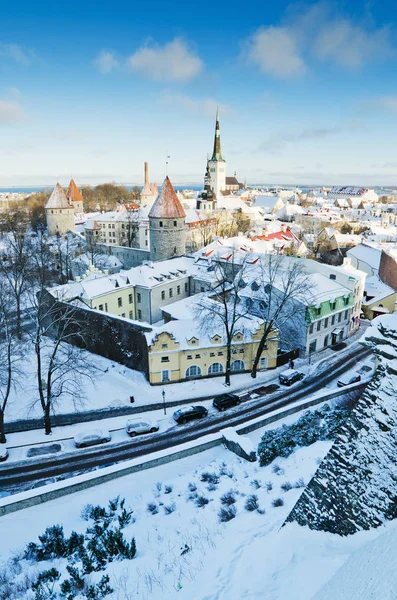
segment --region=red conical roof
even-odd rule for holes
[[[186,214],[181,204],[169,179],[167,176],[157,197],[149,213],[149,217],[160,218],[185,218]]]
[[[79,201],[83,201],[83,199],[81,193],[77,187],[73,179],[71,179],[68,190],[66,194],[66,198],[67,197],[69,201],[74,202]]]

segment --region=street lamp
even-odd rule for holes
[[[165,396],[165,392],[163,389],[162,393],[163,405],[164,411],[165,416],[166,414],[166,409]]]

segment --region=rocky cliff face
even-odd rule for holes
[[[372,348],[377,358],[377,368],[373,379],[353,410],[350,417],[341,429],[334,444],[288,517],[287,522],[295,521],[302,525],[307,525],[311,528],[346,535],[354,533],[359,530],[378,526],[387,520],[397,518],[397,316],[389,315],[377,318],[366,332],[364,343]]]

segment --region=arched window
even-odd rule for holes
[[[231,363],[231,371],[244,371],[245,369],[245,363],[241,360],[236,360]]]
[[[186,371],[186,378],[193,377],[201,376],[201,369],[200,367],[196,365],[191,365]]]
[[[212,364],[211,364],[208,369],[208,374],[214,374],[223,373],[223,366],[221,363],[217,362]]]

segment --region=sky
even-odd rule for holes
[[[229,0],[190,2],[155,0],[107,1],[30,2],[2,0],[0,7],[0,186],[66,184],[72,176],[79,185],[113,181],[120,183],[143,184],[143,162],[148,160],[150,181],[161,182],[167,172],[174,184],[202,183],[208,154],[212,152],[216,107],[220,106],[222,150],[227,163],[227,173],[250,183],[370,185],[397,185],[397,7],[393,0],[330,2],[239,1]]]

